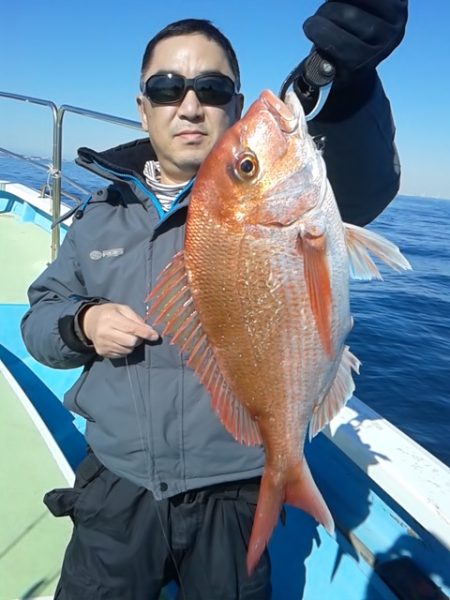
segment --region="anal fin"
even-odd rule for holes
[[[352,370],[359,374],[360,361],[351,353],[349,347],[345,346],[342,354],[340,363],[333,383],[329,391],[320,403],[316,405],[309,426],[309,441],[326,426],[341,409],[351,397],[355,389],[355,386],[352,375]]]

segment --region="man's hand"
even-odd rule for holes
[[[108,303],[88,306],[79,316],[79,324],[84,334],[93,344],[98,355],[108,358],[119,358],[129,354],[140,344],[145,340],[155,341],[159,338],[159,334],[128,306],[114,303]]]
[[[314,15],[306,20],[303,27],[306,35],[328,60],[336,67],[337,77],[346,80],[351,79],[352,75],[364,70],[373,69],[393,51],[400,43],[404,35],[408,14],[408,0],[329,0],[322,4]]]

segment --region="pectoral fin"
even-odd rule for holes
[[[149,303],[146,318],[152,317],[154,325],[164,324],[163,335],[173,336],[170,344],[178,344],[180,351],[188,353],[187,365],[191,367],[211,395],[211,404],[225,427],[238,442],[247,445],[262,445],[262,440],[259,428],[245,407],[239,401],[230,388],[222,373],[201,322],[200,317],[195,308],[190,289],[184,261],[184,253],[180,251],[162,273],[158,282],[145,301]]]
[[[378,279],[382,279],[380,272],[370,256],[369,251],[395,270],[397,271],[408,270],[412,268],[410,264],[395,245],[381,236],[370,230],[349,224],[344,224],[345,238],[349,258],[350,270],[350,276],[354,279],[365,280]]]
[[[303,255],[304,263],[304,274],[308,292],[311,308],[323,347],[328,355],[332,356],[331,318],[332,302],[330,276],[326,251],[326,238],[325,234],[314,236],[310,235],[306,232],[304,235],[299,234],[297,241],[297,249]]]

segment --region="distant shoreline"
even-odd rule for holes
[[[421,200],[435,200],[450,201],[450,197],[448,198],[432,196],[425,195],[423,194],[419,195],[407,194],[399,194],[395,197],[398,198],[411,198]]]

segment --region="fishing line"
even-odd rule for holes
[[[156,512],[160,525],[161,529],[169,554],[174,566],[183,600],[187,600],[187,598],[180,571],[177,564],[176,558],[173,552],[167,535],[165,529],[157,499],[155,499]],[[138,423],[139,433],[142,440],[144,439],[144,433],[139,416],[137,402],[137,395],[135,392],[133,383],[130,372],[130,365],[128,360],[128,356],[125,356],[126,369],[135,411],[137,423]],[[148,463],[148,471],[150,474],[150,460],[147,452],[146,456]],[[156,464],[155,469],[156,471]]]

